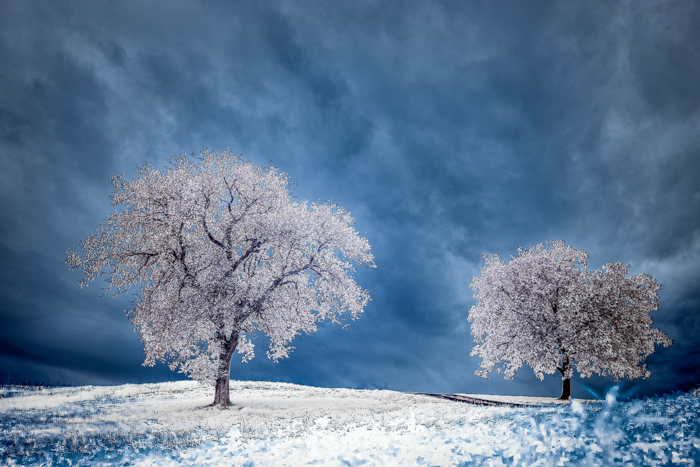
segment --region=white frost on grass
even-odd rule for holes
[[[112,466],[235,465],[258,466],[277,465],[382,466],[389,465],[667,465],[671,464],[694,465],[700,461],[700,423],[695,415],[700,408],[700,399],[691,393],[622,403],[611,400],[595,404],[572,404],[520,408],[477,406],[424,396],[388,391],[313,388],[284,383],[232,382],[232,408],[224,410],[203,407],[213,401],[213,389],[190,382],[25,391],[0,399],[0,422],[2,430],[0,465],[108,465]],[[66,442],[73,435],[78,442]]]
[[[101,445],[110,448],[123,444],[143,445],[142,439],[152,439],[170,448],[191,446],[206,440],[221,438],[235,425],[245,439],[266,438],[271,431],[301,434],[310,427],[321,426],[330,430],[371,422],[394,429],[407,423],[416,423],[439,426],[463,420],[467,414],[475,415],[472,407],[439,399],[390,391],[314,388],[285,383],[231,381],[231,406],[227,411],[206,406],[213,401],[213,388],[189,381],[166,383],[99,387],[93,386],[31,390],[21,391],[13,397],[0,398],[0,413],[4,422],[1,448],[7,453],[27,455],[52,449],[58,444],[66,451],[77,450],[86,453]]]

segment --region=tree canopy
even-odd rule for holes
[[[327,319],[343,324],[343,315],[355,320],[370,300],[369,294],[358,286],[353,277],[355,266],[375,267],[369,242],[355,231],[350,213],[332,203],[299,201],[292,195],[290,178],[273,167],[260,167],[226,151],[220,153],[204,150],[199,156],[174,158],[162,171],[146,165],[137,170],[137,177],[130,181],[122,174],[112,177],[114,211],[94,233],[81,242],[81,252],[68,251],[68,265],[85,273],[81,286],[103,275],[115,295],[135,288],[133,308],[126,313],[144,344],[146,366],[161,361],[195,379],[217,383],[216,404],[227,405],[231,355],[237,349],[246,361],[254,356],[251,335],[260,331],[269,337],[268,358],[287,358],[295,335],[316,331],[318,322]]]
[[[621,263],[608,263],[600,269],[591,272],[587,270],[588,253],[566,245],[560,240],[537,245],[529,249],[522,249],[506,263],[497,255],[485,256],[480,276],[473,277],[471,287],[477,302],[468,313],[472,334],[477,344],[470,354],[482,358],[477,374],[485,377],[492,371],[503,372],[506,379],[514,378],[516,371],[526,363],[540,380],[547,374],[561,373],[564,384],[562,398],[570,398],[570,381],[575,369],[582,378],[595,374],[610,376],[615,380],[651,376],[644,361],[654,351],[657,344],[669,346],[673,343],[663,332],[652,327],[650,312],[657,310],[659,284],[647,274],[626,277],[629,266]]]

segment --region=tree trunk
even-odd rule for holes
[[[562,381],[562,392],[560,398],[559,396],[559,400],[570,400],[571,398],[571,379],[569,378],[564,378],[563,376]]]
[[[216,379],[215,390],[215,396],[213,406],[224,408],[230,406],[230,386],[229,384],[230,378],[229,374],[225,374],[227,375],[220,376]],[[223,365],[225,365],[225,362],[221,361],[219,363],[220,370]],[[228,362],[230,372],[230,358]]]
[[[560,373],[562,377],[562,392],[558,400],[571,400],[571,376],[568,372],[570,365],[570,360],[567,352],[565,349],[561,349],[562,357],[561,366],[556,368]]]
[[[238,333],[233,333],[230,339],[225,341],[223,345],[222,351],[219,356],[217,376],[215,387],[215,396],[213,406],[220,408],[226,408],[231,405],[230,398],[230,366],[233,354],[237,346],[238,340]]]

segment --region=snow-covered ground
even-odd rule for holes
[[[498,402],[509,404],[535,406],[569,404],[569,401],[565,401],[550,397],[515,396],[501,395],[468,394],[467,394],[458,394],[456,395],[480,400]],[[594,400],[579,400],[578,403],[594,403]]]
[[[700,407],[700,398],[691,393],[627,402],[616,402],[612,395],[602,403],[581,403],[521,408],[470,405],[431,397],[381,390],[324,389],[281,383],[231,381],[233,407],[225,411],[204,407],[213,400],[213,389],[194,382],[181,382],[101,387],[92,386],[33,390],[14,388],[0,388],[0,465],[129,465],[160,466],[183,465],[239,465],[244,466],[297,465],[440,465],[608,465],[617,463],[632,465],[693,465],[700,462],[700,423],[696,416]]]

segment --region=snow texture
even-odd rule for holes
[[[651,399],[617,402],[614,392],[598,403],[583,404],[576,400],[569,404],[529,408],[483,407],[393,391],[314,388],[282,383],[232,381],[231,409],[202,408],[211,401],[213,388],[193,382],[183,382],[105,387],[81,387],[34,390],[8,387],[0,391],[0,420],[2,430],[0,462],[4,465],[72,465],[158,466],[279,465],[426,465],[449,466],[472,465],[693,465],[700,461],[700,424],[696,417],[700,400],[695,393],[682,393]]]

